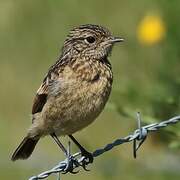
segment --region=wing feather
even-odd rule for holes
[[[43,83],[38,90],[33,102],[32,110],[32,114],[34,114],[42,111],[43,107],[45,104],[47,100],[48,92],[48,86],[44,81]]]
[[[64,69],[63,68],[66,64],[68,59],[67,56],[63,56],[65,57],[60,57],[60,58],[54,65],[50,67],[48,72],[43,81],[43,82],[38,90],[33,102],[32,110],[32,114],[35,114],[42,111],[43,108],[47,101],[49,92],[49,88],[53,83],[55,81],[58,79],[60,71]]]

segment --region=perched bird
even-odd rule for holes
[[[64,42],[61,55],[55,63],[55,64],[51,66],[35,96],[32,109],[32,124],[29,129],[26,136],[17,148],[12,156],[12,161],[20,159],[27,159],[32,153],[37,143],[41,137],[48,135],[52,136],[55,141],[60,147],[67,156],[67,151],[56,136],[61,136],[68,135],[75,144],[80,148],[82,155],[92,162],[93,160],[92,154],[85,150],[72,135],[74,133],[84,128],[94,121],[103,109],[109,97],[113,80],[111,65],[108,58],[114,44],[124,40],[121,38],[112,36],[111,32],[107,29],[98,25],[86,24],[88,25],[82,25],[71,30],[69,34]]]

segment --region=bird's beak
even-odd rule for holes
[[[124,42],[124,39],[119,37],[113,37],[110,41],[111,43]]]

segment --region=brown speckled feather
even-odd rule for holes
[[[61,67],[62,70],[65,65],[68,58],[66,57],[68,56],[61,57],[60,55],[60,57],[56,63],[52,66],[50,67],[48,72],[43,81],[43,82],[40,87],[37,91],[37,93],[34,99],[32,109],[32,114],[37,114],[35,113],[41,112],[47,100],[48,94],[49,85],[53,83],[53,81],[57,79],[58,77],[59,71]]]

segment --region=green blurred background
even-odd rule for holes
[[[69,30],[76,25],[89,23],[98,24],[108,27],[116,36],[122,36],[125,40],[124,44],[115,47],[110,58],[112,63],[114,74],[114,82],[111,97],[104,111],[95,123],[74,136],[91,151],[108,143],[116,138],[125,136],[136,128],[136,112],[141,111],[144,123],[150,123],[156,121],[164,120],[176,115],[180,112],[180,43],[180,27],[179,22],[180,0],[153,0],[149,1],[143,0],[134,1],[130,0],[109,1],[97,0],[86,1],[82,0],[0,0],[0,122],[0,179],[26,179],[52,167],[65,157],[49,137],[42,139],[30,159],[23,161],[11,162],[10,157],[13,151],[25,134],[31,122],[30,116],[32,100],[39,85],[48,68],[57,59],[63,42]],[[122,145],[97,158],[90,167],[91,171],[87,172],[82,171],[76,175],[62,175],[63,180],[89,179],[108,180],[124,179],[131,180],[141,179],[152,180],[180,179],[180,125],[175,125],[151,135],[138,153],[138,157],[135,161],[132,156],[132,144]],[[68,138],[64,137],[63,141],[66,146]],[[73,145],[73,153],[78,150]],[[54,175],[47,179],[56,179]]]

